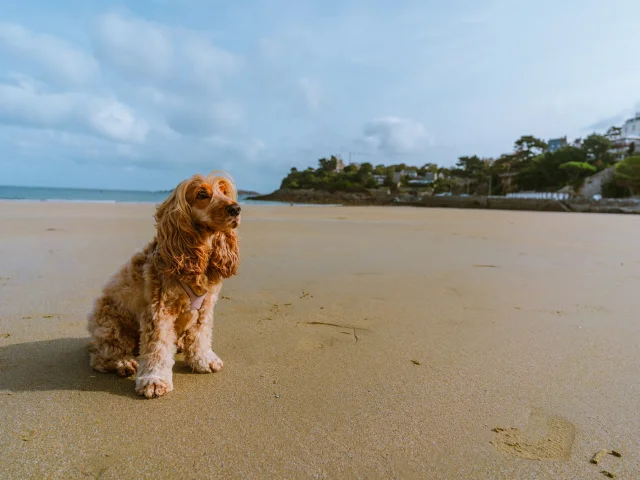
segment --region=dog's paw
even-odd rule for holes
[[[173,385],[169,382],[157,377],[149,378],[142,377],[136,379],[136,393],[147,398],[157,398],[166,394],[173,390]]]
[[[138,368],[138,363],[135,359],[127,359],[119,360],[116,364],[117,374],[122,377],[128,377],[136,373]]]
[[[213,351],[209,351],[204,354],[195,356],[190,359],[189,364],[194,372],[201,373],[207,373],[216,372],[220,371],[223,367],[223,362]]]

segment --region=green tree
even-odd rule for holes
[[[418,171],[418,175],[423,176],[427,174],[428,173],[436,173],[438,169],[438,165],[431,163],[426,163],[421,167],[416,171]]]
[[[336,169],[338,164],[338,158],[334,155],[332,155],[329,159],[325,158],[321,158],[319,161],[320,170],[327,172],[335,172]]]
[[[372,164],[368,162],[364,162],[360,167],[358,172],[362,175],[369,175],[373,174],[374,170]]]
[[[566,163],[576,162],[578,163],[586,161],[586,154],[582,149],[570,146],[566,146],[554,152],[546,152],[534,158],[524,167],[519,171],[516,180],[518,186],[521,190],[544,191],[555,191],[565,186],[569,180],[569,176],[568,171],[560,168],[560,166]]]
[[[635,152],[636,148],[636,146],[635,142],[632,142],[629,146],[627,150],[627,156],[633,156]]]
[[[640,156],[632,156],[623,160],[616,164],[614,172],[615,172],[615,180],[620,185],[628,188],[632,196],[636,193],[640,191]]]
[[[525,153],[527,157],[533,157],[538,155],[544,152],[548,148],[548,144],[542,140],[530,135],[525,135],[516,140],[514,144],[515,149],[516,153]]]
[[[604,198],[622,198],[629,197],[630,193],[628,188],[617,183],[615,176],[611,179],[602,183],[601,193]]]
[[[614,140],[620,138],[622,135],[622,127],[613,126],[608,129],[604,136],[610,140]]]
[[[385,165],[380,164],[375,167],[374,172],[377,175],[386,175],[387,169]]]
[[[476,155],[472,156],[465,156],[459,157],[458,161],[456,165],[456,174],[464,178],[471,179],[476,179],[480,177],[485,168],[485,162]]]
[[[579,188],[586,177],[596,172],[597,171],[596,167],[586,162],[581,162],[571,161],[560,165],[559,168],[567,173],[570,183],[575,189]]]
[[[587,155],[587,161],[595,166],[599,169],[605,168],[613,163],[613,156],[610,151],[612,147],[612,143],[610,139],[605,136],[596,134],[591,134],[582,142],[582,148]]]
[[[518,172],[528,167],[533,160],[547,150],[548,144],[542,140],[530,135],[524,135],[514,142],[514,149],[515,151],[512,155],[508,156],[509,160],[509,172]]]

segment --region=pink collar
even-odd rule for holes
[[[197,296],[193,291],[188,284],[182,282],[179,278],[178,281],[189,297],[191,301],[191,310],[199,310],[202,306],[204,300],[207,294],[207,292],[200,296]]]

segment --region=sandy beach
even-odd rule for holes
[[[24,203],[0,202],[0,477],[5,479],[258,478],[600,479],[607,470],[622,479],[640,478],[640,249],[640,224],[634,216],[368,207],[245,206],[240,230],[242,262],[239,275],[226,282],[216,312],[213,347],[226,364],[220,374],[194,375],[179,360],[174,369],[174,392],[154,401],[136,397],[132,380],[93,372],[88,365],[86,316],[106,280],[153,236],[153,205]],[[618,451],[622,456],[606,455],[598,466],[589,461],[601,449]]]

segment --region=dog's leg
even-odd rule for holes
[[[102,372],[116,372],[119,376],[127,377],[136,373],[138,363],[135,357],[135,352],[138,341],[138,333],[135,327],[135,317],[130,313],[118,308],[107,296],[98,301],[94,310],[89,318],[89,331],[92,337],[89,345],[90,359],[90,365],[96,370]]]
[[[154,313],[145,315],[141,320],[140,351],[138,373],[136,379],[136,392],[148,398],[155,398],[163,395],[173,390],[172,375],[172,369],[174,362],[176,335],[174,327],[175,317],[168,315],[161,304]]]
[[[223,366],[223,362],[212,350],[213,306],[213,300],[204,303],[202,308],[195,323],[187,329],[184,339],[184,345],[185,359],[188,365],[190,365],[193,371],[199,373],[208,373],[220,371]]]

